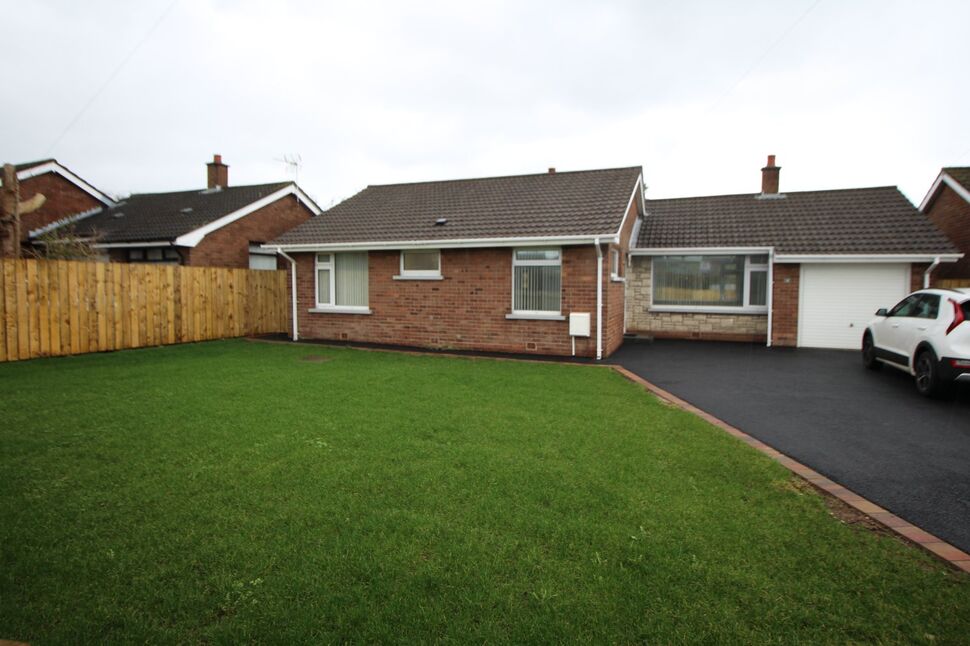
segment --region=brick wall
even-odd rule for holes
[[[605,357],[616,351],[623,344],[623,335],[626,330],[626,283],[621,280],[614,280],[611,275],[612,269],[612,250],[619,251],[619,276],[623,279],[627,274],[627,255],[631,242],[632,231],[640,213],[641,200],[639,187],[626,215],[624,225],[621,231],[619,244],[605,246],[604,267],[603,277],[604,283],[604,328],[603,353]]]
[[[568,321],[508,320],[505,316],[511,312],[512,248],[441,250],[442,280],[393,280],[399,272],[399,251],[373,251],[369,253],[369,304],[372,314],[310,313],[315,304],[314,254],[296,254],[299,332],[302,338],[397,344],[428,348],[567,355],[571,353],[571,338],[568,334]],[[595,357],[596,340],[596,253],[593,245],[579,247],[564,247],[562,258],[562,313],[568,318],[569,312],[589,312],[592,324],[592,337],[576,339],[577,356]],[[608,274],[608,263],[604,262],[604,274]]]
[[[46,201],[41,208],[31,213],[21,215],[21,240],[25,241],[30,231],[44,226],[59,219],[101,206],[102,203],[60,175],[51,172],[26,179],[20,182],[21,201],[26,201],[38,193],[44,194]]]
[[[793,347],[797,345],[800,269],[800,264],[774,264],[773,269],[772,306],[772,345]]]
[[[308,219],[313,214],[291,194],[279,200],[205,236],[196,247],[189,249],[180,249],[184,259],[183,264],[194,266],[215,266],[245,268],[249,268],[249,242],[263,242],[270,241]]]
[[[632,264],[627,273],[627,327],[631,331],[661,338],[690,338],[694,339],[762,342],[766,340],[767,330],[767,314],[733,314],[662,312],[650,311],[652,303],[651,262],[650,257],[638,256],[633,258]]]
[[[959,196],[947,185],[943,184],[939,194],[932,204],[927,212],[927,216],[947,235],[966,257],[955,263],[942,263],[934,272],[934,278],[970,278],[970,204]]]

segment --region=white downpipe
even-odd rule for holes
[[[279,247],[277,247],[276,252],[290,262],[291,266],[291,291],[292,313],[292,341],[298,341],[297,300],[297,296],[296,261]]]
[[[596,346],[596,360],[602,360],[602,317],[603,297],[602,293],[603,255],[600,243],[599,236],[593,241],[597,252],[597,272],[596,295],[597,302],[596,305],[596,327],[597,331]]]
[[[941,258],[937,256],[932,263],[923,274],[923,289],[927,289],[930,287],[931,275],[933,271],[941,262]]]
[[[766,346],[771,348],[772,344],[773,312],[773,308],[774,254],[774,248],[770,248],[768,254],[768,262],[767,285],[766,303],[768,311],[767,320],[767,339]]]

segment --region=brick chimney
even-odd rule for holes
[[[554,167],[549,167],[548,169],[548,173],[551,174],[555,174],[556,172],[556,168]]]
[[[222,162],[222,157],[218,154],[214,154],[213,161],[206,164],[207,168],[208,188],[212,189],[217,187],[224,188],[228,186],[228,166]]]
[[[780,167],[775,165],[776,155],[768,155],[766,166],[762,168],[762,194],[777,194],[779,190]]]

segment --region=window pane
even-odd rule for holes
[[[335,254],[335,306],[357,306],[366,307],[368,303],[368,252]]]
[[[439,271],[439,251],[403,251],[403,269],[406,271]]]
[[[923,294],[919,300],[914,315],[919,318],[930,319],[936,319],[939,311],[940,296],[931,294]]]
[[[743,286],[744,256],[667,256],[654,258],[653,295],[653,303],[660,305],[688,305],[739,306],[743,305]]]
[[[277,269],[276,257],[268,255],[255,253],[250,253],[249,258],[249,268],[255,270],[273,270]]]
[[[611,273],[617,276],[619,275],[620,255],[618,250],[611,250]]]
[[[554,261],[559,259],[559,249],[522,249],[515,251],[515,258],[518,260],[545,260]]]
[[[767,303],[767,271],[750,271],[750,293],[749,304],[753,306],[765,306]]]
[[[766,253],[761,255],[753,255],[749,257],[750,264],[755,265],[766,265],[768,262],[768,256]]]
[[[330,263],[331,259],[331,254],[317,254],[317,263]]]
[[[330,304],[330,269],[317,269],[317,303],[323,305]]]
[[[513,309],[517,311],[541,311],[558,313],[560,309],[561,291],[560,283],[561,277],[561,266],[515,266],[514,271],[514,278]]]

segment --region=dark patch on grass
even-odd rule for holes
[[[331,358],[326,356],[313,354],[303,356],[301,360],[306,362],[317,363],[325,362],[331,360]]]

